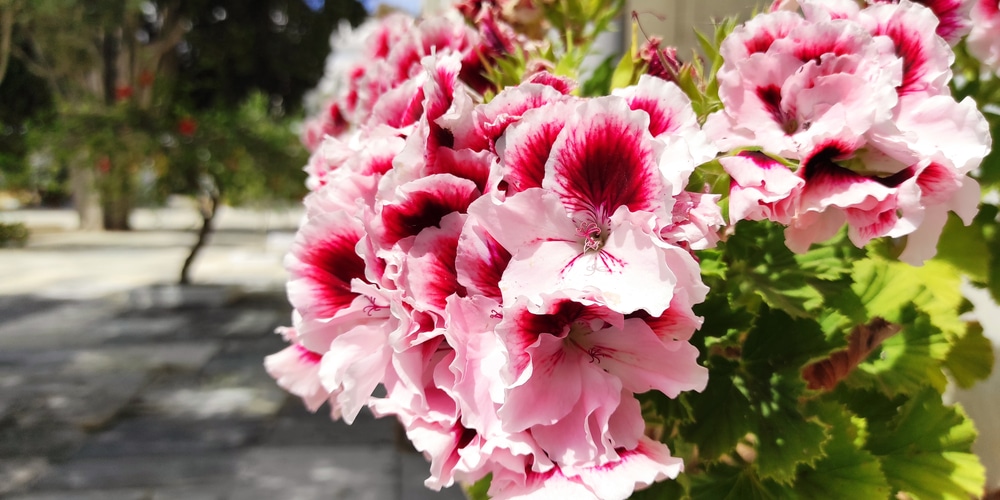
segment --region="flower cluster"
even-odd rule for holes
[[[539,71],[518,86],[506,88],[488,103],[476,103],[479,94],[460,77],[469,60],[461,51],[437,45],[408,78],[362,108],[372,109],[369,119],[353,133],[324,139],[310,163],[312,193],[306,200],[307,215],[286,265],[292,276],[287,289],[296,313],[293,327],[283,330],[291,346],[266,360],[268,371],[313,409],[329,400],[335,416],[351,422],[366,404],[377,414],[398,416],[412,441],[432,462],[428,486],[436,488],[493,474],[495,495],[522,495],[559,483],[601,498],[625,498],[638,486],[678,474],[682,465],[663,445],[644,437],[644,423],[636,394],[655,389],[671,396],[705,387],[708,372],[697,363],[698,351],[687,341],[702,321],[690,311],[707,293],[691,250],[713,245],[721,219],[715,196],[684,191],[691,171],[717,154],[701,132],[689,100],[677,86],[650,76],[607,97],[584,99],[571,94],[576,82]],[[379,383],[386,387],[386,397],[370,397]]]
[[[319,147],[324,137],[341,135],[360,126],[371,128],[382,123],[398,129],[413,124],[419,116],[423,82],[426,77],[421,66],[421,59],[432,53],[457,53],[462,62],[462,79],[477,90],[484,90],[488,84],[482,76],[483,64],[497,51],[477,31],[468,26],[456,12],[449,15],[427,19],[417,23],[415,19],[403,13],[394,13],[382,18],[373,18],[354,31],[344,26],[333,38],[332,44],[334,51],[327,65],[327,75],[316,92],[326,98],[318,114],[307,121],[303,133],[303,141],[310,152]]]
[[[801,253],[846,227],[851,242],[861,248],[874,238],[893,237],[906,244],[900,258],[917,264],[932,256],[950,210],[967,222],[976,214],[978,184],[969,176],[989,150],[988,126],[972,100],[955,101],[949,90],[952,42],[968,28],[966,2],[947,2],[936,11],[906,0],[861,6],[852,0],[783,1],[728,34],[719,49],[718,96],[690,96],[692,69],[654,38],[628,56],[637,71],[604,95],[584,97],[578,82],[555,71],[558,65],[520,61],[524,76],[518,84],[493,89],[483,70],[499,57],[527,50],[521,31],[541,22],[530,2],[463,2],[459,7],[475,30],[454,14],[418,21],[398,14],[371,22],[362,56],[337,70],[341,76],[304,138],[311,151],[305,216],[286,262],[294,325],[280,330],[289,346],[264,360],[269,374],[313,411],[328,402],[333,417],[351,423],[363,409],[399,419],[412,443],[431,460],[427,486],[435,489],[490,477],[493,498],[619,498],[681,472],[684,464],[662,443],[648,437],[639,395],[653,391],[670,398],[707,389],[709,371],[691,337],[705,321],[692,309],[708,297],[696,252],[714,247],[733,230],[721,231],[726,205],[730,222],[768,219],[784,226],[787,247]],[[725,170],[728,193],[710,193],[699,168]],[[716,102],[699,118],[691,98]]]
[[[967,44],[969,52],[995,73],[1000,76],[1000,2],[993,0],[976,0],[972,12],[972,20],[973,26],[967,40]]]
[[[787,225],[786,242],[797,253],[833,236],[846,222],[851,240],[860,247],[877,237],[908,237],[900,259],[917,265],[932,256],[949,210],[956,212],[967,224],[976,213],[979,193],[976,181],[967,176],[989,151],[989,127],[972,98],[957,102],[950,93],[952,50],[936,32],[939,20],[929,8],[903,0],[898,3],[876,3],[861,9],[853,0],[820,1],[801,0],[801,14],[782,3],[775,12],[759,15],[734,31],[721,46],[724,63],[718,75],[723,110],[709,117],[704,127],[720,149],[737,153],[720,160],[732,178],[730,221],[768,219]]]

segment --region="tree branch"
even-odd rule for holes
[[[53,70],[45,65],[34,60],[30,55],[17,45],[11,45],[11,54],[21,60],[25,65],[28,71],[43,79],[47,82],[54,97],[61,96],[61,90],[59,86]]]
[[[181,42],[186,31],[182,22],[182,17],[179,12],[179,8],[175,5],[164,8],[164,33],[162,37],[156,41],[149,44],[147,48],[150,54],[150,58],[155,64],[159,64],[159,59]]]
[[[203,186],[204,192],[200,200],[200,211],[202,219],[202,224],[199,230],[196,241],[190,250],[188,255],[184,262],[180,273],[179,284],[184,285],[190,284],[190,273],[196,257],[207,242],[208,237],[211,233],[213,229],[212,225],[218,209],[219,204],[221,200],[221,193],[213,186]]]
[[[11,47],[15,8],[11,2],[4,2],[2,11],[0,11],[0,85],[3,82],[8,66],[11,54]]]

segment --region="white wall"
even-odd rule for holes
[[[694,34],[695,29],[707,35],[713,34],[713,19],[719,19],[732,15],[740,15],[742,20],[747,19],[756,6],[759,10],[771,2],[756,2],[744,0],[627,0],[625,10],[626,17],[630,16],[633,11],[637,13],[640,24],[646,34],[650,36],[656,35],[662,37],[666,45],[673,45],[679,48],[678,54],[685,60],[690,58],[690,51],[697,48],[697,40]]]

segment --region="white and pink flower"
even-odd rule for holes
[[[929,8],[938,20],[936,34],[954,47],[970,30],[976,24],[970,17],[970,12],[976,0],[913,0]],[[900,0],[873,0],[878,3],[896,3]]]
[[[1000,2],[993,0],[975,0],[971,14],[972,22],[972,27],[966,41],[969,53],[978,59],[983,65],[992,70],[995,74],[1000,75]]]
[[[678,474],[681,465],[663,445],[647,440],[637,394],[657,389],[670,397],[706,387],[707,373],[689,339],[702,322],[690,309],[708,293],[691,249],[713,246],[722,222],[716,196],[685,191],[695,167],[717,153],[700,128],[688,98],[673,84],[649,76],[611,96],[585,99],[568,94],[575,83],[541,71],[483,105],[461,75],[465,65],[461,51],[444,51],[424,58],[427,48],[400,39],[385,59],[409,68],[405,82],[380,94],[359,94],[357,110],[372,96],[373,120],[353,133],[325,139],[308,167],[313,193],[308,196],[306,216],[286,264],[291,275],[289,297],[297,312],[292,346],[268,359],[269,372],[313,409],[329,400],[333,416],[350,421],[365,404],[380,416],[397,416],[415,446],[432,461],[428,487],[438,488],[495,474],[500,490],[531,492],[540,485],[576,485],[599,497],[624,498],[637,488]],[[424,42],[456,40],[454,28],[440,22],[418,28]],[[380,382],[387,389],[385,398],[370,397]]]
[[[873,238],[910,236],[901,258],[916,265],[931,257],[947,211],[955,210],[968,224],[976,209],[959,200],[959,188],[972,191],[973,180],[965,176],[988,153],[990,144],[987,123],[972,101],[955,102],[948,87],[954,55],[945,40],[934,33],[940,22],[931,9],[908,1],[876,3],[862,9],[852,2],[801,1],[778,4],[774,12],[756,17],[734,31],[721,45],[725,61],[719,72],[720,96],[725,108],[709,117],[705,129],[720,148],[733,151],[734,155],[720,160],[732,179],[730,194],[730,221],[768,219],[787,225],[786,238],[789,248],[799,252],[831,237],[846,224],[851,241],[861,247]],[[923,171],[931,164],[936,176],[954,180],[946,186],[919,181]],[[802,16],[791,8],[801,6]]]

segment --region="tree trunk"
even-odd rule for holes
[[[103,78],[103,87],[105,104],[109,106],[115,105],[116,97],[116,91],[118,76],[117,60],[118,62],[119,46],[118,37],[107,28],[105,30],[102,48]]]
[[[10,60],[15,7],[12,2],[4,2],[0,1],[0,83],[2,83]]]
[[[103,221],[104,229],[116,231],[127,231],[131,229],[129,219],[136,202],[134,180],[129,165],[123,165],[121,159],[112,159],[107,156],[98,161],[104,164],[107,170],[101,175],[100,190],[101,205],[103,212]]]
[[[129,218],[132,210],[132,204],[129,196],[125,193],[118,193],[118,196],[103,196],[101,201],[103,216],[103,229],[113,231],[126,231],[131,230]]]
[[[220,199],[220,194],[216,190],[210,190],[202,200],[199,207],[202,218],[202,225],[199,230],[197,239],[195,243],[192,247],[182,267],[180,275],[179,284],[184,285],[190,284],[190,271],[197,255],[206,243],[208,235],[212,232],[212,223],[216,214]]]
[[[96,186],[96,177],[93,169],[82,165],[77,161],[73,161],[70,166],[70,179],[73,204],[79,216],[79,230],[98,231],[104,227],[102,210],[99,193]]]

